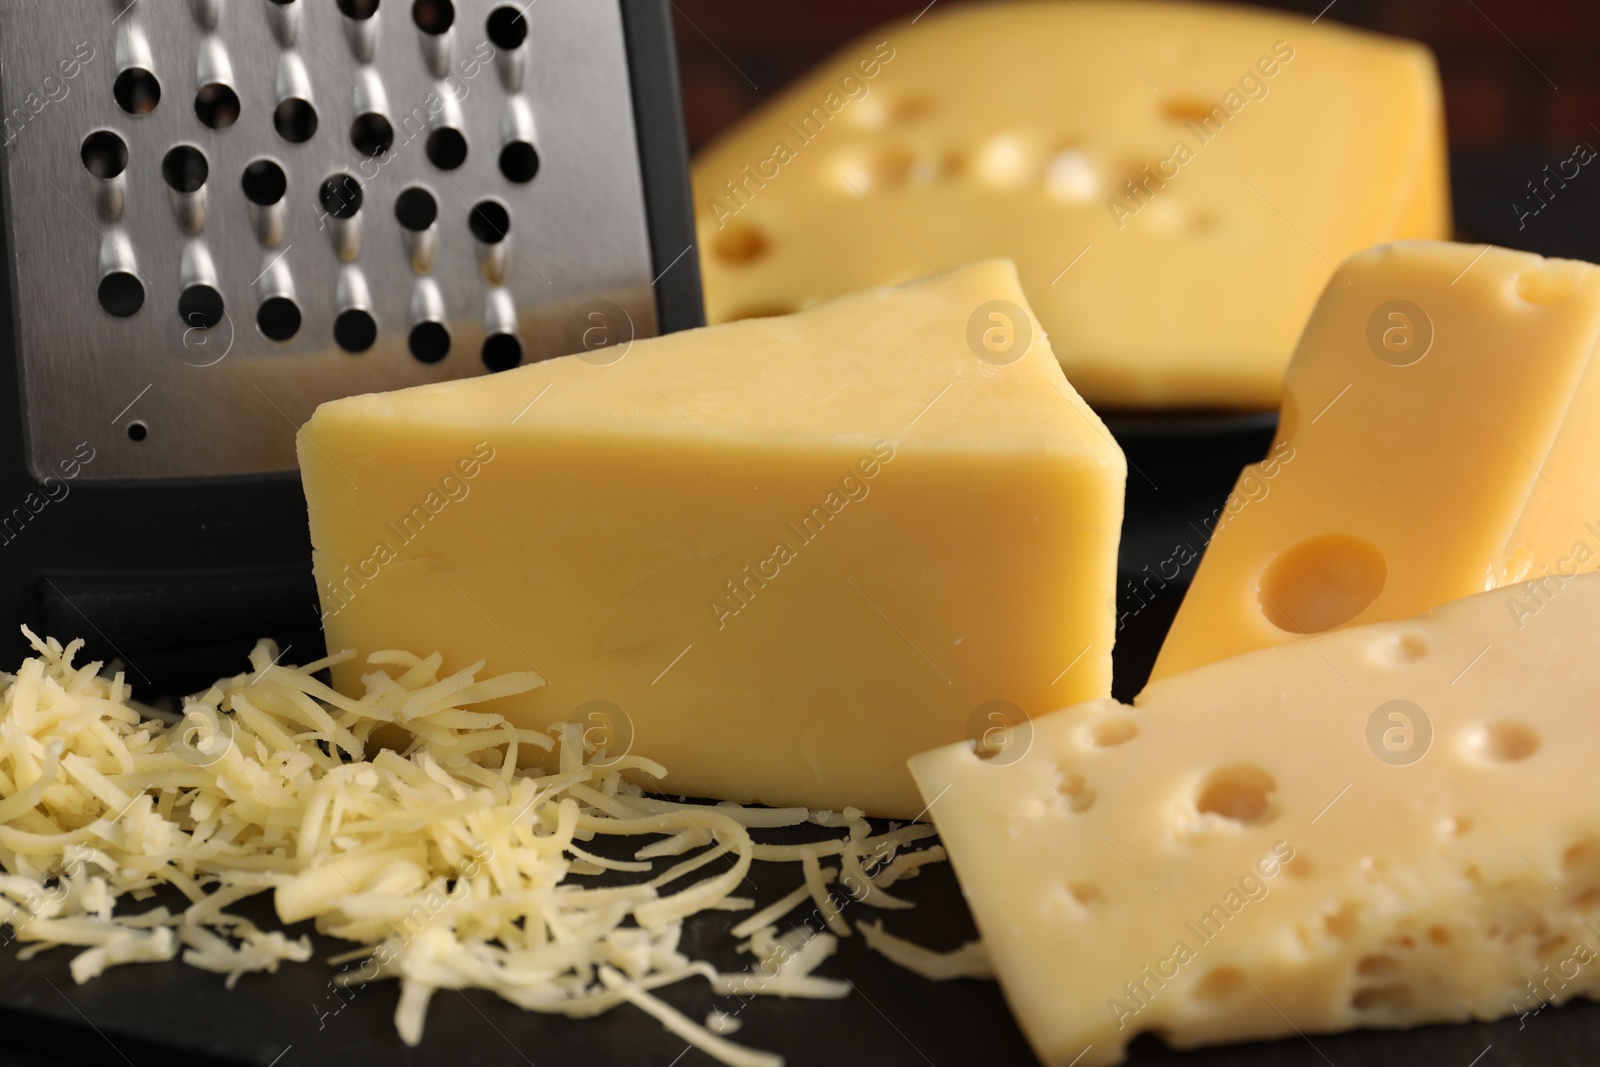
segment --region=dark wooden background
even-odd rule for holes
[[[1431,45],[1440,63],[1452,146],[1457,149],[1484,150],[1567,145],[1583,140],[1600,145],[1600,0],[1333,0],[1278,0],[1254,5],[1302,13],[1309,19],[1328,6],[1325,18],[1417,39]],[[690,144],[696,148],[841,45],[877,24],[922,10],[928,0],[674,0]],[[963,0],[935,0],[950,7]]]

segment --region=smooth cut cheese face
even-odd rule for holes
[[[1230,659],[1154,684],[1133,707],[1097,700],[1035,720],[1025,754],[1002,767],[959,744],[918,756],[911,763],[1013,1011],[1040,1057],[1050,1067],[1113,1065],[1138,1033],[1157,1030],[1178,1048],[1346,1029],[1499,1018],[1600,990],[1600,785],[1592,769],[1600,738],[1594,703],[1600,679],[1600,575],[1568,578],[1532,617],[1518,617],[1519,591],[1481,592],[1413,620],[1362,627]]]
[[[1589,265],[1477,245],[1416,242],[1374,248],[1344,262],[1324,293],[1290,367],[1277,442],[1266,463],[1246,468],[1198,568],[1153,670],[1158,679],[1221,658],[1343,625],[1404,618],[1476,591],[1590,570],[1600,555],[1600,428],[1600,271]]]
[[[613,759],[628,747],[669,767],[663,790],[686,795],[912,817],[922,806],[904,763],[913,752],[961,738],[995,700],[1027,712],[1109,693],[1113,589],[1125,474],[1122,452],[1064,378],[1007,262],[990,260],[904,287],[853,294],[799,315],[703,329],[527,366],[507,373],[325,403],[304,427],[299,449],[329,649],[439,648],[446,673],[486,659],[488,672],[537,670],[549,683],[523,697],[490,705],[528,728],[581,720]],[[333,670],[340,690],[359,693],[359,661]]]
[[[708,314],[716,322],[793,310],[850,289],[897,282],[984,256],[1010,256],[1071,382],[1096,407],[1276,407],[1282,375],[1307,316],[1339,259],[1382,240],[1448,238],[1450,218],[1441,98],[1433,56],[1420,44],[1255,9],[1200,3],[1056,1],[938,6],[861,38],[714,142],[694,161],[693,180]]]

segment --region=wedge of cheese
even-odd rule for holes
[[[1033,721],[1026,754],[998,767],[959,744],[911,760],[1012,1008],[1041,1059],[1050,1067],[1114,1065],[1137,1033],[1157,1030],[1178,1047],[1343,1029],[1496,1018],[1600,990],[1600,785],[1591,766],[1600,745],[1600,575],[1565,579],[1532,617],[1512,589],[1481,593],[1407,622],[1377,624],[1231,659],[1156,683],[1131,708],[1107,700],[1087,703]]]
[[[333,671],[340,689],[357,693],[366,655],[391,648],[440,648],[447,673],[487,660],[487,672],[536,670],[549,684],[494,708],[535,730],[557,721],[585,721],[613,761],[632,747],[669,767],[665,790],[705,797],[913,817],[922,806],[904,763],[915,751],[993,729],[1000,718],[1109,693],[1113,587],[1126,466],[1118,447],[1064,378],[1007,262],[990,260],[901,288],[856,293],[800,315],[710,328],[541,363],[498,375],[334,401],[319,408],[299,438],[328,647],[362,654]]]
[[[1283,372],[1305,319],[1339,259],[1382,240],[1447,238],[1450,219],[1440,90],[1432,55],[1419,44],[1251,8],[1201,4],[1081,1],[939,5],[854,42],[698,154],[693,173],[707,307],[713,322],[784,312],[857,287],[897,282],[986,255],[1010,255],[1071,382],[1095,406],[1274,408]]]
[[[1600,268],[1484,246],[1418,242],[1375,248],[1347,260],[1325,290],[1290,368],[1278,440],[1270,464],[1245,468],[1153,669],[1157,678],[1259,647],[1292,641],[1342,625],[1408,617],[1457,597],[1517,582],[1541,584],[1591,568],[1600,555],[1600,416]]]

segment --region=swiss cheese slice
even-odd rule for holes
[[[1381,240],[1448,237],[1449,207],[1440,93],[1433,58],[1423,45],[1296,17],[1218,4],[1080,1],[938,5],[853,43],[698,154],[693,173],[707,307],[713,322],[792,310],[850,289],[901,281],[984,256],[1009,255],[1072,383],[1095,406],[1272,408],[1279,400],[1282,374],[1307,315],[1339,259]]]
[[[579,720],[615,756],[632,744],[671,769],[662,788],[679,794],[911,817],[922,807],[904,762],[914,752],[991,728],[997,700],[1002,718],[1109,692],[1113,591],[1125,469],[1121,451],[1063,376],[1007,262],[990,260],[904,287],[857,293],[793,317],[737,323],[544,362],[507,373],[331,402],[319,408],[300,436],[300,454],[328,646],[361,654],[333,671],[340,689],[359,693],[360,659],[381,648],[439,648],[449,670],[486,660],[489,672],[536,670],[549,684],[493,707],[528,728]]]
[[[1552,581],[1591,568],[1600,554],[1600,424],[1600,268],[1485,246],[1419,242],[1378,247],[1348,259],[1327,286],[1289,370],[1277,445],[1268,464],[1247,467],[1198,568],[1154,668],[1158,679],[1220,658],[1344,625],[1403,618],[1476,591],[1527,581],[1534,598]]]
[[[1456,601],[1414,620],[1360,627],[1223,661],[1151,685],[1133,708],[1100,700],[1050,714],[1019,733],[1007,757],[984,762],[965,744],[929,752],[911,761],[1007,997],[1040,1058],[1051,1067],[1114,1065],[1137,1033],[1156,1030],[1177,1047],[1343,1029],[1496,1018],[1600,990],[1600,789],[1591,765],[1599,748],[1600,576],[1586,575],[1564,581],[1532,618],[1519,615],[1517,593],[1503,589]]]

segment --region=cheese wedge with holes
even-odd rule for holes
[[[922,806],[904,763],[914,752],[963,737],[994,700],[1032,711],[1109,692],[1113,589],[1126,467],[1120,449],[1064,378],[1007,262],[990,260],[904,287],[856,293],[804,313],[665,336],[488,376],[334,401],[320,407],[300,435],[299,450],[328,648],[357,650],[357,660],[333,668],[337,687],[358,693],[367,654],[396,647],[440,649],[446,674],[485,660],[487,673],[536,670],[548,683],[529,694],[487,706],[530,728],[581,720],[611,760],[630,748],[666,765],[665,792],[911,818]]]
[[[851,44],[700,152],[692,169],[706,300],[712,322],[792,310],[843,291],[904,280],[986,255],[1010,256],[1071,382],[1095,406],[1273,408],[1279,402],[1282,374],[1306,317],[1339,259],[1382,240],[1449,237],[1449,202],[1441,99],[1433,56],[1420,44],[1346,28],[1333,22],[1217,4],[1078,1],[937,5],[914,19],[892,23]]]
[[[1378,247],[1348,259],[1323,294],[1289,370],[1278,441],[1267,464],[1246,468],[1199,566],[1154,668],[1157,679],[1235,654],[1345,625],[1406,617],[1469,593],[1520,582],[1542,583],[1589,568],[1600,558],[1600,462],[1600,268],[1479,245],[1417,242]]]
[[[1409,621],[1366,626],[1223,661],[1153,684],[1132,707],[1095,701],[1037,719],[988,763],[963,744],[920,755],[910,761],[1009,1001],[1040,1059],[1050,1067],[1115,1065],[1138,1033],[1157,1030],[1178,1047],[1356,1028],[1498,1018],[1600,990],[1600,788],[1592,765],[1600,746],[1600,574],[1565,579],[1531,618],[1513,589],[1479,593]]]

